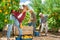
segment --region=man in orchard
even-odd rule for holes
[[[36,16],[34,12],[32,11],[34,10],[29,10],[30,14],[30,16],[31,16],[29,20],[31,22],[28,22],[29,27],[30,26],[33,26],[33,35],[36,29]]]
[[[40,32],[42,32],[45,27],[45,35],[47,35],[48,29],[47,17],[48,16],[41,13],[38,15],[40,16],[40,20],[41,28]]]
[[[10,19],[12,23],[10,24],[8,24],[8,28],[7,35],[7,40],[10,40],[10,36],[12,29],[13,25],[14,25],[18,28],[19,34],[20,37],[22,34],[22,30],[20,26],[20,25],[24,19],[25,17],[26,12],[28,9],[28,7],[24,5],[23,4],[23,9],[22,13],[17,12],[14,10],[11,11]],[[13,21],[14,21],[14,22],[13,23]]]

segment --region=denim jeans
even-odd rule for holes
[[[32,22],[28,23],[29,26],[33,26],[35,29],[36,25],[36,22]]]
[[[8,24],[8,29],[7,34],[7,38],[10,38],[11,33],[13,25],[14,25],[18,28],[19,34],[19,36],[22,35],[22,29],[19,27],[20,25],[17,19],[12,15],[10,15],[10,20],[14,20],[14,23],[10,24]]]
[[[48,26],[47,21],[46,23],[42,23],[41,26],[41,31],[40,31],[41,33],[44,29],[45,27],[45,33],[49,32],[48,31]]]
[[[32,22],[28,23],[29,26],[33,26],[33,34],[34,36],[34,32],[36,31],[36,22]]]

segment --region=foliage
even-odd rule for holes
[[[23,26],[27,26],[28,24],[29,19],[30,21],[30,13],[27,11],[25,18],[22,23]]]
[[[60,23],[60,2],[59,4],[60,0],[56,1],[58,0],[47,0],[49,1],[46,0],[46,5],[49,5],[46,7],[50,7],[47,9],[51,10],[47,12],[50,14],[49,24],[49,25],[51,28],[55,28],[59,29],[60,27],[59,28],[60,24],[59,21]],[[48,2],[49,2],[49,3],[48,4]],[[50,12],[51,12],[52,13],[50,13]]]
[[[12,9],[17,10],[19,8],[19,4],[20,0],[0,0],[0,30],[2,30],[2,28],[7,24],[12,22],[8,19],[10,19],[9,15],[10,17],[10,13]]]
[[[41,0],[36,1],[38,0],[31,0],[31,4],[30,4],[36,13],[37,23],[37,27],[39,24],[39,14],[41,11],[41,6],[40,8],[41,4]]]
[[[60,20],[60,0],[56,1],[58,0],[45,0],[45,1],[42,5],[41,0],[31,0],[32,3],[31,4],[32,7],[37,14],[36,17],[37,15],[37,21],[39,21],[38,18],[39,20],[39,16],[38,16],[40,12],[44,12],[42,13],[47,14],[49,15],[48,19],[49,18],[48,20],[49,26],[52,30],[52,28],[58,28],[56,29],[60,28],[59,25],[60,27],[60,22],[59,24]],[[38,22],[37,23],[38,25]]]

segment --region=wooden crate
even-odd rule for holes
[[[31,26],[32,27],[26,26],[24,26],[22,30],[23,31],[23,35],[28,34],[33,34],[33,27]]]
[[[14,25],[13,32],[15,36],[20,34],[19,33],[19,32],[17,27],[15,26]]]
[[[33,36],[33,27],[31,26],[25,26],[22,28],[23,34],[23,35],[27,34],[26,35],[32,34]],[[19,32],[17,27],[14,27],[14,35],[19,35]]]

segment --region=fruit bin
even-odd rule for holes
[[[22,38],[22,40],[32,40],[33,38],[33,36],[31,35],[23,35]]]
[[[33,38],[33,36],[31,35],[23,35],[20,37],[16,37],[16,40],[32,40]]]

